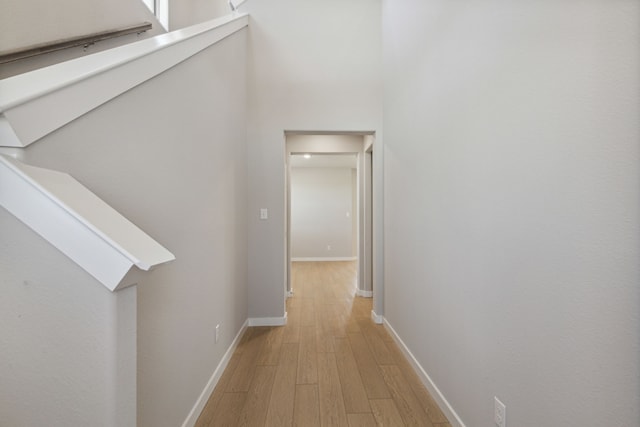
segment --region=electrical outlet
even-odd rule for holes
[[[268,209],[266,208],[260,208],[260,219],[263,220],[267,220],[268,218]]]
[[[217,324],[215,328],[215,343],[217,343],[219,339],[220,331],[220,324]]]
[[[496,427],[506,427],[506,406],[496,397],[494,397],[494,419]]]
[[[327,251],[331,251],[331,245],[327,245]]]

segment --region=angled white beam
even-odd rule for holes
[[[69,175],[60,172],[27,165],[8,156],[0,155],[0,205],[6,209],[52,244],[112,291],[134,284],[134,277],[137,270],[148,270],[158,265],[175,259],[174,255]]]

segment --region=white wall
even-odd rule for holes
[[[639,315],[639,136],[640,4],[633,0],[608,0],[531,2],[416,0],[383,1],[385,83],[384,114],[385,146],[385,309],[387,318],[467,426],[493,427],[493,397],[498,395],[507,406],[507,425],[522,427],[551,426],[640,426]]]
[[[168,0],[169,18],[169,28],[171,31],[223,16],[231,13],[227,0]],[[239,2],[235,0],[234,4]]]
[[[111,293],[101,284],[4,209],[0,207],[0,284],[2,291],[0,306],[0,418],[0,426],[49,426],[56,427],[89,425],[104,426],[131,426],[130,422],[120,423],[112,417],[123,407],[118,407],[117,384],[112,375],[120,374],[118,363],[123,349],[115,346],[118,329],[123,325],[113,322],[116,312],[122,308],[120,297],[125,294],[135,305],[135,287],[125,289],[121,293]],[[132,395],[125,396],[134,407],[128,414],[117,414],[135,422],[135,381],[133,381]],[[124,350],[135,356],[135,335],[132,335],[132,346]]]
[[[358,215],[359,211],[358,206],[358,172],[356,168],[351,168],[351,205],[352,207],[350,215],[352,219],[351,224],[351,256],[355,258],[358,256]]]
[[[34,45],[74,37],[140,24],[144,22],[152,22],[153,28],[139,36],[135,34],[98,42],[85,50],[82,46],[19,61],[0,65],[0,78],[4,78],[81,56],[89,54],[162,33],[164,29],[141,0],[111,0],[107,1],[95,0],[61,0],[46,2],[31,0],[0,0],[0,53]]]
[[[138,426],[173,427],[183,423],[231,342],[247,318],[247,158],[245,134],[246,118],[246,29],[229,37],[162,74],[94,110],[25,149],[24,162],[68,172],[176,255],[176,261],[152,271],[138,286]],[[91,286],[104,290],[52,250],[38,252],[23,265],[23,254],[4,243],[21,239],[25,232],[3,217],[0,232],[0,255],[3,281],[8,276],[13,286],[20,287],[22,280],[34,277],[31,292],[40,292],[31,298],[29,310],[46,309],[64,299],[73,298],[67,305],[70,311],[85,308],[89,317],[96,305]],[[59,396],[61,413],[92,413],[93,387],[101,387],[101,380],[85,373],[101,372],[98,347],[86,359],[74,354],[74,349],[88,347],[82,321],[70,327],[67,319],[60,328],[46,324],[47,336],[26,335],[19,338],[28,353],[33,350],[31,341],[44,340],[41,347],[66,353],[77,370],[69,380],[59,383],[55,393],[48,388],[49,396]],[[37,375],[21,381],[21,391],[37,390],[46,383]],[[86,388],[87,400],[69,402],[79,388]],[[98,421],[62,422],[58,425],[103,425]],[[219,343],[214,343],[215,324],[222,324]],[[1,381],[1,394],[13,393],[8,384]],[[28,292],[22,287],[11,294]],[[30,394],[21,394],[24,400],[29,400]],[[12,316],[14,310],[0,314]],[[17,359],[26,355],[17,351]]]
[[[351,130],[381,131],[381,70],[380,1],[358,0],[346,2],[336,0],[305,2],[285,0],[263,1],[249,0],[240,9],[251,14],[248,70],[249,110],[248,141],[249,145],[249,309],[250,317],[275,317],[284,315],[285,261],[285,144],[284,130],[340,131]],[[259,221],[259,210],[262,206],[269,209],[269,221]]]
[[[291,175],[291,253],[293,259],[304,258],[342,258],[349,259],[353,257],[353,232],[356,219],[357,205],[353,205],[355,189],[352,180],[352,168],[292,168]]]

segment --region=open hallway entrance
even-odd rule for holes
[[[376,325],[370,318],[372,299],[355,297],[357,264],[353,261],[334,262],[292,262],[292,281],[296,290],[295,295],[287,300],[288,321],[286,326],[248,328],[196,424],[200,427],[235,426],[381,426],[416,426],[451,427],[444,415],[422,384],[398,347],[382,325]]]
[[[285,219],[286,295],[293,296],[291,261],[331,261],[357,258],[357,296],[373,297],[371,315],[376,323],[382,323],[383,303],[382,238],[382,150],[375,150],[375,132],[331,132],[285,131]],[[352,170],[352,179],[344,173]],[[296,227],[291,227],[295,216]],[[343,194],[351,194],[346,200]],[[343,244],[334,246],[333,241]]]

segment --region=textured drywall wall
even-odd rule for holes
[[[113,426],[131,426],[131,417],[126,424],[116,422],[116,380],[109,375],[116,374],[118,348],[114,347],[117,327],[115,316],[119,298],[4,209],[0,207],[0,284],[2,291],[0,302],[0,402],[0,426],[36,426],[45,425],[55,427],[90,425]],[[135,387],[130,397],[135,408]],[[135,292],[135,288],[129,288],[125,292]],[[135,417],[135,409],[129,415]]]
[[[362,130],[381,131],[381,51],[380,2],[368,0],[298,2],[277,0],[268,2],[248,0],[240,9],[250,13],[248,79],[248,108],[249,120],[247,134],[249,147],[249,317],[276,317],[284,315],[285,263],[285,130],[335,131]],[[260,221],[259,208],[269,208],[269,221]]]
[[[247,183],[245,129],[246,83],[246,29],[229,37],[147,82],[114,99],[28,147],[24,154],[24,162],[68,172],[172,252],[177,260],[151,271],[138,285],[138,426],[173,427],[183,423],[231,342],[247,318]],[[47,275],[50,261],[31,260],[33,274]],[[214,343],[216,324],[221,324],[220,341]],[[15,231],[3,226],[2,236],[11,235]],[[52,277],[50,287],[63,285]],[[48,339],[57,340],[54,330]],[[39,382],[35,378],[32,387],[37,388]],[[69,276],[72,285],[78,280]]]
[[[354,195],[356,187],[352,185],[352,168],[292,168],[291,173],[291,250],[292,258],[351,258],[353,254],[353,230],[356,219],[357,206],[354,202]]]
[[[639,189],[640,3],[630,0],[548,1],[538,2],[401,0],[383,2],[385,83],[384,112],[385,150],[385,315],[467,426],[493,427],[493,396],[498,396],[507,406],[507,425],[522,427],[555,426],[640,426],[639,317]]]
[[[227,0],[168,0],[169,18],[169,28],[171,31],[182,28],[216,18],[229,14],[231,11]],[[238,3],[238,0],[235,0],[234,3]]]

